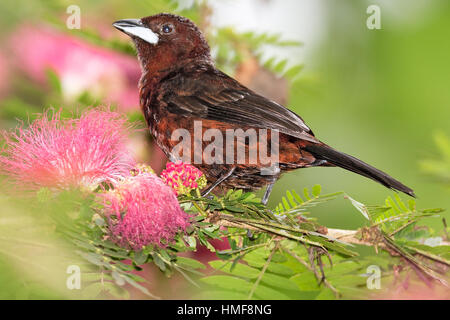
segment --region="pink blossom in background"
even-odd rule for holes
[[[35,27],[25,26],[14,32],[9,47],[13,54],[16,65],[35,81],[44,83],[46,79],[46,70],[53,69],[60,78],[64,97],[70,101],[76,98],[87,90],[95,97],[101,98],[103,103],[117,103],[120,110],[126,111],[130,109],[139,110],[139,95],[137,87],[141,72],[136,58],[86,43],[78,39],[45,27]]]
[[[183,194],[188,194],[192,190],[197,188],[202,189],[206,186],[207,182],[205,177],[203,173],[198,169],[192,165],[178,161],[176,162],[170,162],[166,164],[166,169],[162,171],[161,176],[164,182],[172,188],[178,195]]]
[[[61,119],[60,112],[42,116],[30,124],[28,128],[19,127],[16,131],[2,132],[7,143],[0,156],[0,171],[11,179],[21,189],[34,190],[44,187],[55,189],[65,189],[73,187],[79,187],[91,190],[96,188],[101,183],[107,181],[114,183],[130,174],[130,170],[135,166],[135,162],[126,145],[126,141],[129,129],[126,117],[117,113],[108,111],[89,110],[81,115],[80,119]]]
[[[433,284],[432,286],[428,286],[423,283],[417,282],[417,280],[412,283],[406,284],[408,285],[403,284],[387,288],[379,293],[370,296],[369,298],[376,300],[450,300],[450,292],[446,286]]]
[[[162,180],[153,174],[144,172],[128,178],[124,180],[116,186],[114,190],[109,191],[98,194],[104,206],[104,213],[108,219],[108,222],[111,234],[111,240],[123,247],[138,250],[144,246],[153,245],[164,247],[168,243],[170,243],[178,232],[184,231],[189,224],[189,217],[180,207],[177,199],[171,188],[164,184]]]

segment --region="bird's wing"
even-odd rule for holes
[[[204,119],[226,122],[249,127],[277,130],[282,133],[316,143],[318,142],[311,130],[298,115],[283,106],[260,95],[246,88],[233,79],[216,70],[213,74],[202,73],[201,75],[188,78],[184,77],[182,81],[173,79],[178,83],[169,87],[176,87],[177,91],[168,91],[164,98],[169,112]]]

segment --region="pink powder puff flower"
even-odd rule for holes
[[[44,114],[30,124],[28,128],[19,127],[16,131],[2,132],[6,143],[0,155],[0,171],[12,179],[15,185],[21,189],[30,190],[36,190],[42,187],[54,189],[68,189],[74,187],[90,190],[97,188],[100,183],[105,182],[115,183],[123,177],[130,175],[130,170],[135,166],[135,161],[126,146],[126,139],[129,128],[126,117],[112,111],[100,111],[92,109],[82,114],[79,119],[61,119],[61,112],[56,112],[52,114]]]
[[[171,162],[167,163],[166,168],[161,174],[161,177],[165,183],[171,187],[175,191],[177,195],[186,194],[190,193],[193,189],[202,189],[207,185],[207,181],[203,173],[198,169],[192,165],[178,161],[176,162]]]
[[[154,245],[160,247],[164,247],[173,240],[176,234],[180,231],[184,231],[189,224],[189,216],[181,209],[177,199],[171,188],[164,184],[162,180],[155,175],[147,172],[143,172],[125,179],[118,184],[115,189],[98,194],[103,203],[104,213],[108,220],[111,240],[120,246],[126,248],[131,248],[135,250],[140,250],[143,246]]]

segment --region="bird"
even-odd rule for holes
[[[339,167],[373,180],[386,187],[415,197],[414,191],[382,171],[352,156],[336,150],[318,139],[301,117],[289,109],[254,92],[217,68],[213,60],[210,47],[200,29],[190,19],[169,13],[162,13],[138,19],[125,19],[114,22],[113,26],[130,37],[134,43],[142,72],[139,84],[140,105],[150,131],[158,145],[170,159],[178,159],[182,155],[199,160],[193,164],[205,174],[208,184],[202,195],[233,189],[252,191],[267,187],[261,202],[267,204],[274,184],[283,173],[300,168],[317,167]],[[204,151],[214,135],[217,143],[217,135],[240,131],[245,133],[264,132],[266,139],[252,140],[250,135],[237,141],[233,139],[233,146],[228,150],[229,141],[219,145],[209,156]],[[269,170],[267,164],[260,159],[251,162],[249,156],[237,161],[236,150],[244,150],[249,155],[256,150],[267,150],[275,145],[277,165],[270,164]],[[184,150],[176,157],[174,149],[179,145],[179,140],[174,139],[174,132],[187,133],[189,142],[194,148]],[[215,156],[229,152],[231,161],[222,161]],[[205,140],[205,134],[208,130],[215,133]],[[199,136],[195,131],[197,124],[201,124]],[[195,146],[196,143],[202,147],[199,152]]]

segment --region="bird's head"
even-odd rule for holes
[[[187,18],[182,17],[171,14],[162,13],[157,15],[147,17],[140,19],[130,19],[120,20],[113,23],[114,27],[131,37],[134,41],[142,68],[147,72],[154,73],[168,71],[174,68],[185,65],[191,61],[203,60],[209,62],[211,61],[210,53],[210,49],[202,33],[196,25]]]

